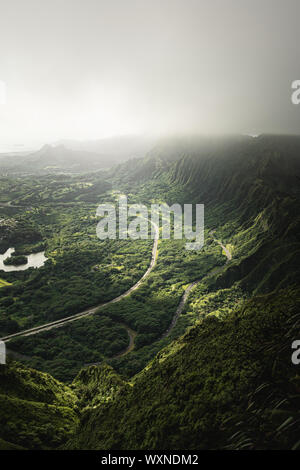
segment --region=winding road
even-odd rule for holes
[[[62,327],[68,323],[69,323],[93,314],[99,309],[120,301],[130,295],[133,291],[137,290],[143,281],[147,278],[154,267],[156,262],[158,249],[159,227],[152,221],[149,222],[154,226],[155,232],[150,265],[138,282],[125,292],[117,297],[109,301],[83,311],[74,315],[57,320],[46,324],[22,331],[6,336],[0,339],[1,341],[8,342],[12,339],[22,336],[29,336],[37,334],[43,331],[47,331],[56,328]]]
[[[155,232],[150,265],[140,280],[124,293],[113,299],[107,302],[83,311],[74,315],[60,319],[56,321],[39,326],[6,336],[0,339],[8,343],[11,339],[22,336],[29,336],[37,334],[43,331],[47,331],[56,328],[62,327],[68,323],[69,323],[93,314],[99,309],[120,301],[130,295],[134,291],[138,289],[141,284],[149,275],[156,263],[158,251],[159,227],[154,222],[150,221],[155,228]],[[232,258],[230,251],[218,240],[213,237],[213,240],[221,246],[227,258],[225,265],[215,268],[202,279],[194,281],[188,285],[183,294],[170,325],[160,339],[168,337],[176,324],[178,318],[181,314],[190,294],[194,287],[206,278],[210,277],[220,271],[224,269],[225,266]],[[113,357],[115,358],[121,357],[131,352],[134,348],[134,340],[137,333],[126,325],[122,324],[128,333],[129,341],[129,345],[125,350]],[[86,364],[86,366],[91,365],[97,365],[100,363],[95,363],[91,364]],[[209,235],[212,235],[216,230],[212,230]]]

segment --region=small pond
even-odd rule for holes
[[[5,259],[10,257],[13,252],[14,254],[15,250],[14,248],[8,248],[6,252],[4,254],[0,254],[0,270],[4,270],[5,272],[18,271],[22,271],[27,269],[31,267],[38,268],[44,265],[45,262],[48,258],[45,256],[44,251],[39,252],[26,255],[27,259],[27,263],[23,265],[16,266],[12,265],[5,265],[4,262]]]

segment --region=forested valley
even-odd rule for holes
[[[241,136],[215,139],[183,138],[163,140],[143,157],[108,168],[79,173],[20,173],[16,170],[0,175],[0,252],[15,248],[8,264],[21,263],[28,254],[43,252],[47,259],[42,267],[0,272],[0,338],[69,317],[93,307],[93,314],[31,336],[15,336],[7,342],[8,365],[0,365],[0,446],[7,448],[128,449],[299,448],[299,370],[291,362],[291,345],[299,330],[300,226],[299,207],[300,137],[262,135],[256,138]],[[204,204],[205,210],[205,243],[200,251],[185,250],[185,240],[159,239],[155,266],[135,291],[118,302],[101,305],[120,296],[140,280],[151,263],[153,240],[98,240],[96,208],[101,203],[117,203],[120,194],[126,194],[130,203]],[[175,315],[186,292],[182,309]]]

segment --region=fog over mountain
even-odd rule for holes
[[[114,135],[149,134],[230,132],[247,134],[299,132],[300,108],[291,103],[291,83],[299,77],[298,44],[300,3],[296,0],[254,0],[250,1],[222,0],[110,0],[51,0],[1,1],[0,30],[0,54],[1,58],[0,81],[5,82],[7,91],[6,104],[0,105],[0,152],[6,149],[23,150],[19,145],[32,149],[64,139],[79,140],[95,140]]]

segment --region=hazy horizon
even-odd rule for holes
[[[123,135],[224,134],[240,134],[255,135],[264,133],[299,134],[300,107],[291,104],[291,83],[299,77],[297,41],[300,6],[299,1],[261,0],[248,1],[226,0],[112,0],[108,2],[101,0],[45,0],[41,2],[37,0],[0,0],[1,11],[0,26],[0,80],[6,84],[6,104],[0,104],[0,152],[34,150],[46,143],[50,144],[65,139],[84,141]]]
[[[37,142],[31,145],[13,144],[5,147],[0,144],[0,155],[27,154],[37,152],[47,146],[55,148],[64,147],[70,150],[79,150],[82,146],[82,150],[92,153],[100,153],[96,150],[85,149],[89,144],[106,143],[131,139],[134,143],[134,140],[145,139],[145,141],[150,143],[149,149],[151,149],[154,145],[178,139],[188,139],[192,138],[201,139],[214,139],[246,137],[257,138],[265,135],[270,136],[295,137],[300,137],[300,132],[294,133],[275,132],[273,133],[247,134],[239,133],[209,133],[211,134],[194,133],[158,134],[154,135],[138,134],[123,134],[104,137],[97,139],[62,139],[58,141],[51,141]]]

